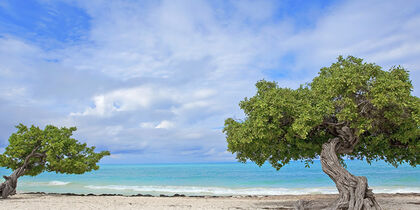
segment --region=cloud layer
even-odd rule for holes
[[[12,18],[20,15],[12,1],[1,2],[0,31],[0,139],[2,148],[7,145],[7,137],[14,131],[13,126],[20,122],[39,125],[78,126],[77,137],[101,149],[109,149],[114,154],[104,162],[113,163],[193,162],[233,161],[235,157],[226,151],[226,144],[222,131],[224,119],[228,117],[244,117],[238,106],[239,101],[254,94],[254,83],[260,79],[277,80],[281,86],[294,88],[312,79],[320,68],[333,62],[338,55],[354,55],[388,68],[394,65],[401,65],[410,70],[414,86],[414,95],[419,95],[420,69],[420,45],[418,41],[420,24],[420,4],[415,1],[407,1],[403,4],[397,2],[379,1],[342,1],[325,4],[314,2],[301,6],[298,1],[172,1],[43,1],[33,2],[40,7],[37,21],[27,25]],[[72,28],[73,33],[57,33]]]

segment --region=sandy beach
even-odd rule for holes
[[[21,194],[21,193],[0,201],[0,209],[55,209],[59,210],[90,209],[294,209],[294,204],[299,200],[303,200],[315,207],[311,209],[321,209],[334,200],[338,195],[297,195],[267,196],[235,196],[213,197],[209,196],[201,197],[163,197],[125,196],[97,196],[75,195],[49,194],[40,193],[34,194]],[[376,197],[384,210],[411,210],[420,209],[420,193],[411,193],[409,194],[378,194]]]

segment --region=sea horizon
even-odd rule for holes
[[[314,161],[310,168],[305,168],[305,164],[300,161],[293,161],[278,171],[266,164],[260,167],[253,163],[225,162],[201,163],[173,163],[109,164],[100,164],[99,170],[77,175],[58,174],[49,172],[45,172],[35,177],[25,176],[19,179],[17,191],[21,193],[30,192],[93,194],[119,194],[126,195],[147,194],[155,196],[181,194],[191,196],[269,195],[333,194],[338,193],[334,183],[322,170],[319,159]],[[404,164],[396,168],[383,161],[374,162],[370,165],[364,161],[356,160],[346,160],[347,169],[356,176],[366,176],[370,187],[374,193],[420,193],[420,169]],[[9,175],[12,171],[1,167],[0,172],[3,175]]]

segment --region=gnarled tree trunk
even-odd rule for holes
[[[3,182],[0,186],[0,191],[2,198],[6,198],[10,195],[12,195],[16,194],[17,180],[18,178],[24,174],[25,169],[21,167],[17,169],[9,176],[2,176],[5,178],[5,182]]]
[[[367,210],[372,209],[377,210],[381,210],[381,208],[377,202],[371,189],[368,189],[367,178],[363,176],[355,176],[350,173],[341,165],[337,156],[337,153],[342,153],[347,149],[353,150],[354,145],[350,148],[345,147],[348,145],[343,145],[343,141],[339,138],[333,138],[322,145],[321,160],[322,170],[334,181],[339,192],[339,199],[333,204],[331,209],[338,210]]]
[[[44,163],[45,153],[38,153],[36,152],[39,147],[39,146],[35,148],[34,148],[32,152],[26,157],[22,166],[13,171],[13,173],[9,176],[2,176],[6,179],[5,180],[1,185],[0,183],[0,193],[3,199],[8,197],[8,196],[16,194],[17,182],[17,180],[19,177],[24,175],[27,168],[29,164],[29,160],[34,157],[38,157],[42,159],[41,163]]]

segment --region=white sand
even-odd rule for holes
[[[0,199],[0,209],[35,209],[39,210],[50,209],[64,210],[89,209],[293,209],[293,205],[300,199],[309,202],[314,206],[324,206],[335,199],[337,195],[305,195],[297,196],[293,195],[287,196],[264,196],[242,197],[207,197],[203,198],[191,197],[134,197],[112,196],[79,196],[57,195],[33,194],[18,194],[5,199]],[[420,209],[420,194],[380,194],[376,196],[378,201],[384,210],[403,210]],[[314,208],[319,210],[320,207]]]

